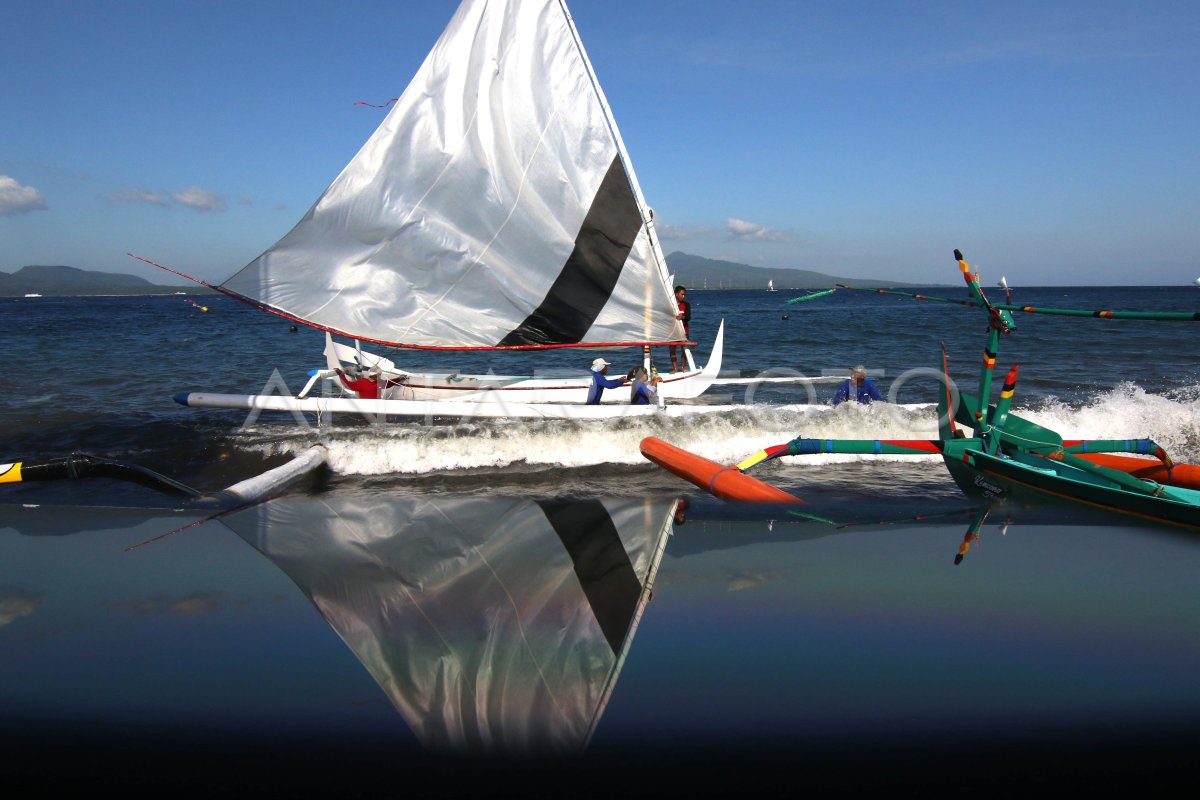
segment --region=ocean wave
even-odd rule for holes
[[[1152,394],[1132,382],[1125,382],[1096,397],[1083,406],[1072,406],[1052,397],[1044,400],[1029,409],[1021,409],[1017,412],[1025,419],[1058,432],[1066,439],[1122,439],[1151,438],[1160,445],[1177,461],[1193,463],[1200,460],[1200,386],[1183,387],[1160,394]]]
[[[243,431],[237,439],[243,448],[270,455],[296,453],[318,440],[329,449],[331,469],[347,475],[420,474],[518,467],[577,469],[600,466],[643,466],[648,463],[640,453],[639,442],[648,435],[657,437],[721,463],[733,463],[769,445],[778,444],[801,435],[828,438],[930,438],[936,436],[936,413],[932,404],[868,406],[749,405],[725,412],[670,418],[634,418],[615,421],[476,421],[434,426],[398,423],[311,429],[263,425]],[[856,459],[852,456],[816,456],[811,463],[832,463]]]
[[[331,469],[343,475],[414,475],[522,468],[535,470],[646,466],[638,445],[645,436],[654,436],[720,463],[735,463],[765,447],[800,437],[830,439],[937,439],[937,413],[934,404],[812,405],[756,405],[721,412],[671,418],[633,418],[613,421],[477,420],[430,426],[412,422],[311,428],[266,423],[239,432],[235,439],[239,447],[268,456],[293,454],[320,440],[329,450]],[[1095,397],[1083,406],[1072,406],[1052,397],[1036,401],[1031,407],[1013,409],[1025,419],[1060,432],[1067,439],[1153,438],[1178,461],[1200,461],[1200,386],[1177,390],[1167,395],[1152,394],[1129,382]],[[894,462],[940,461],[937,456],[886,456],[827,454],[803,457],[807,466],[889,461]]]

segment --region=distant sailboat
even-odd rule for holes
[[[1194,282],[1195,285],[1200,286],[1200,277],[1198,277]]]
[[[769,280],[768,283],[767,291],[769,292],[773,292],[777,291],[775,287],[774,288],[773,280]]]

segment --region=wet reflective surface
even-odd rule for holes
[[[743,779],[802,770],[809,785],[882,786],[901,777],[989,784],[1001,764],[1007,780],[1163,780],[1183,764],[1173,759],[1198,738],[1200,652],[1200,541],[1189,531],[1092,520],[1056,509],[903,511],[891,517],[820,502],[800,509],[743,507],[669,495],[575,498],[329,491],[295,493],[164,537],[201,517],[163,510],[0,506],[0,702],[6,751],[25,772],[123,768],[171,776],[236,772],[245,785],[392,785],[421,778],[462,784],[528,775],[587,777],[593,791],[617,768],[673,785]]]

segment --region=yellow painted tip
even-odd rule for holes
[[[768,454],[764,449],[755,454],[748,457],[736,465],[737,470],[744,471],[766,459]]]
[[[23,462],[17,462],[9,464],[0,464],[0,483],[16,483],[22,481],[21,471]]]

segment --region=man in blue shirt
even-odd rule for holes
[[[604,388],[616,388],[628,383],[628,378],[613,379],[605,377],[609,363],[602,358],[596,358],[592,363],[591,369],[592,373],[592,380],[587,397],[586,404],[593,405],[599,404]]]
[[[859,403],[868,404],[873,401],[883,401],[883,398],[871,379],[867,379],[865,366],[859,365],[854,368],[850,377],[841,384],[833,399],[833,405],[836,406],[852,397]]]
[[[656,374],[654,378],[650,379],[645,367],[638,367],[633,371],[634,377],[631,389],[631,404],[638,405],[646,405],[651,403],[657,394],[656,386],[662,379]]]

